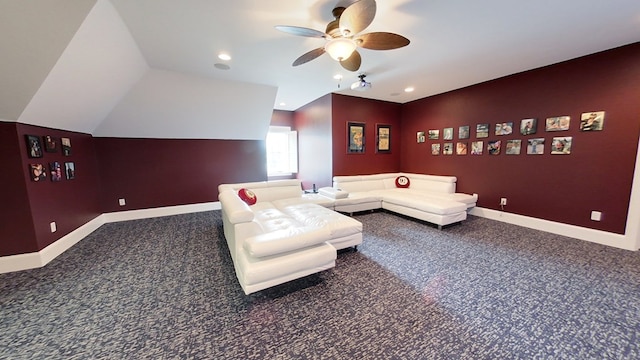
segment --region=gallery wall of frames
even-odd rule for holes
[[[479,123],[472,127],[468,125],[438,129],[430,129],[426,132],[421,130],[416,133],[416,141],[421,144],[428,140],[430,144],[431,155],[481,155],[486,154],[494,156],[503,153],[507,155],[541,155],[547,152],[553,155],[569,155],[574,142],[574,136],[561,136],[562,132],[570,130],[571,122],[571,116],[565,115],[546,118],[538,133],[538,118],[524,118],[519,123],[505,122],[492,124],[488,123]],[[591,111],[580,114],[579,128],[581,132],[590,131],[602,131],[604,127],[605,111]],[[504,137],[504,139],[490,140],[486,141],[481,139],[488,138],[491,130],[495,136]],[[545,144],[549,145],[545,151]]]

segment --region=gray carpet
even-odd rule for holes
[[[355,216],[365,225],[365,239],[358,252],[339,252],[336,268],[245,297],[238,284],[223,236],[219,211],[107,224],[43,268],[0,275],[0,358],[7,359],[640,359],[640,254],[474,217],[440,231],[427,224],[382,212]]]

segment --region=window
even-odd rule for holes
[[[283,176],[290,175],[298,172],[298,162],[297,131],[291,131],[291,127],[279,126],[270,126],[266,139],[267,171],[269,176]]]

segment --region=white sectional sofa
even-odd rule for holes
[[[320,193],[330,197],[332,192],[342,193],[343,196],[336,196],[334,200],[334,207],[336,211],[351,213],[361,211],[372,210],[381,208],[438,225],[439,229],[447,225],[465,220],[467,216],[467,209],[474,207],[477,201],[477,195],[472,195],[456,193],[456,186],[457,178],[452,176],[443,176],[403,173],[387,173],[383,174],[348,176],[334,176],[332,189],[320,189]],[[404,185],[396,183],[399,178],[408,179]],[[344,194],[349,194],[345,198]]]
[[[280,181],[231,184],[222,184],[218,187],[223,219],[224,232],[239,282],[244,292],[248,294],[314,273],[331,268],[335,266],[336,250],[356,246],[362,243],[362,224],[356,220],[302,197],[302,189],[300,180],[280,180]],[[250,205],[239,196],[240,189],[246,189],[255,194],[256,204]]]

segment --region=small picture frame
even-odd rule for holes
[[[551,154],[558,155],[567,155],[571,153],[572,141],[572,137],[555,137],[552,139],[551,150]]]
[[[60,181],[62,178],[62,172],[60,163],[56,161],[57,162],[50,162],[49,164],[49,168],[51,181],[56,182]]]
[[[470,135],[470,127],[467,125],[463,126],[461,126],[459,127],[458,138],[461,139],[469,139]]]
[[[381,153],[391,153],[391,139],[390,135],[391,127],[390,125],[376,124],[377,131],[376,152]]]
[[[437,129],[431,129],[433,130],[428,130],[428,138],[431,140],[438,140],[439,138],[439,130]]]
[[[508,135],[512,134],[513,130],[513,123],[511,122],[504,122],[502,123],[497,123],[495,127],[495,135]]]
[[[498,155],[500,154],[501,146],[501,141],[499,140],[494,140],[492,141],[488,141],[487,150],[489,155]]]
[[[424,131],[420,131],[416,133],[417,139],[417,143],[424,143],[426,140],[426,136]]]
[[[471,144],[471,155],[481,155],[483,154],[484,142],[482,141],[473,141]]]
[[[453,140],[453,128],[444,128],[443,131],[443,140]]]
[[[532,155],[540,155],[544,154],[544,147],[545,139],[543,138],[535,138],[531,139],[527,139],[527,154]]]
[[[433,143],[435,144],[431,144],[431,154],[434,155],[440,155],[441,146],[440,143]]]
[[[43,164],[41,163],[35,163],[33,164],[29,164],[29,169],[31,181],[36,182],[40,182],[46,179],[46,169],[45,169]]]
[[[27,148],[27,153],[29,158],[39,158],[43,157],[43,148],[39,137],[38,136],[30,135],[25,135]]]
[[[545,131],[549,132],[558,131],[564,131],[569,130],[570,122],[570,116],[559,116],[557,117],[551,117],[546,119],[545,124]]]
[[[531,135],[536,133],[537,129],[537,119],[533,118],[528,118],[530,119],[523,119],[521,120],[520,129],[520,133],[523,135]]]
[[[489,134],[489,124],[485,123],[483,124],[477,124],[476,129],[476,138],[487,138]]]
[[[521,140],[517,139],[513,139],[511,140],[507,140],[505,150],[505,154],[508,155],[519,155],[521,151]]]
[[[452,142],[445,142],[443,145],[443,152],[442,150],[443,155],[453,155],[454,149],[453,151],[454,146]]]
[[[601,131],[603,128],[605,116],[605,111],[597,111],[595,112],[581,113],[580,131]]]
[[[365,149],[365,123],[347,122],[348,132],[348,140],[347,153],[364,153]]]
[[[62,151],[63,155],[66,156],[70,156],[71,154],[71,141],[69,138],[63,137],[62,139],[61,137]]]
[[[74,162],[66,162],[64,163],[65,167],[65,176],[67,180],[70,180],[75,179],[75,171],[76,171]]]
[[[467,155],[468,149],[468,143],[466,142],[457,142],[456,145],[456,155]]]
[[[58,151],[59,144],[59,140],[56,138],[48,135],[43,137],[43,141],[45,146],[45,151],[50,153],[54,153]]]

